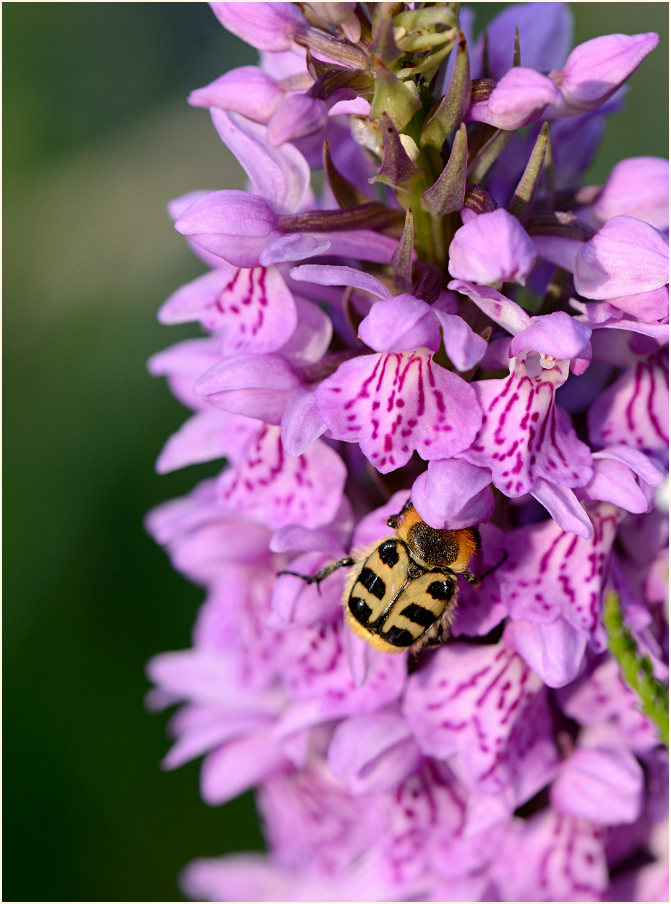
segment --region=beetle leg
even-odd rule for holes
[[[323,568],[312,576],[304,575],[294,571],[286,570],[278,572],[277,576],[286,575],[298,576],[308,584],[316,583],[319,593],[321,593],[319,584],[323,580],[339,568],[355,565],[355,561],[350,555],[341,559],[331,563]]]
[[[464,572],[463,575],[468,582],[473,585],[478,585],[487,577],[499,568],[506,560],[508,556],[508,552],[504,551],[503,555],[499,562],[476,578],[469,572]]]

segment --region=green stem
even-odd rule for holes
[[[639,698],[641,711],[657,726],[662,742],[669,748],[668,684],[653,677],[651,661],[647,655],[639,656],[637,646],[629,628],[625,625],[618,595],[613,591],[606,595],[603,617],[608,636],[608,647],[620,666],[624,681],[632,688]]]

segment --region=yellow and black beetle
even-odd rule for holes
[[[446,634],[457,600],[457,575],[461,575],[472,584],[479,583],[468,570],[471,559],[480,547],[480,538],[477,528],[471,527],[456,530],[435,529],[424,523],[409,499],[399,514],[389,517],[386,524],[395,530],[395,535],[387,538],[355,557],[349,556],[327,565],[312,577],[289,571],[279,572],[303,578],[308,584],[319,583],[338,568],[350,566],[351,571],[344,593],[346,621],[353,632],[379,650],[390,653],[415,652],[429,641],[440,642]]]

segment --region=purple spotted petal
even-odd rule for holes
[[[524,283],[535,262],[536,255],[535,246],[517,219],[501,208],[492,212],[479,215],[458,229],[450,246],[449,272],[452,278],[486,284],[510,281]],[[450,283],[449,288],[456,288]]]
[[[475,525],[490,519],[494,509],[494,497],[490,486],[491,474],[488,469],[478,467],[460,459],[431,461],[425,472],[418,477],[413,486],[412,497],[416,509],[424,521],[438,529],[458,529]]]
[[[667,230],[669,225],[669,163],[666,159],[655,157],[638,157],[622,160],[613,167],[607,181],[593,206],[594,214],[601,225],[616,216],[623,215],[634,217],[648,223],[658,230]]]
[[[187,284],[170,296],[159,311],[159,320],[163,323],[179,323],[197,319],[206,329],[220,331],[221,349],[224,354],[248,353],[261,354],[278,350],[291,336],[297,324],[296,306],[293,297],[276,268],[239,269],[225,264]]]
[[[252,193],[266,199],[276,213],[291,213],[299,209],[306,199],[310,182],[310,168],[302,154],[291,143],[279,148],[271,148],[268,142],[269,129],[234,113],[229,114],[219,108],[211,108],[212,121],[220,137],[243,167],[250,179]]]
[[[470,282],[457,279],[448,283],[448,288],[467,296],[493,321],[514,335],[530,326],[532,321],[530,317],[520,306],[489,286],[478,286]]]
[[[599,901],[608,883],[608,873],[604,848],[603,831],[584,821],[568,818],[548,808],[526,820],[518,820],[512,824],[508,836],[500,847],[492,872],[499,899],[506,901]]]
[[[626,372],[611,386],[599,395],[588,412],[589,437],[592,444],[598,446],[607,446],[622,444],[645,450],[667,452],[669,439],[668,421],[669,413],[668,378],[668,361],[665,351],[640,362]]]
[[[551,802],[558,812],[599,825],[614,825],[632,823],[639,817],[643,802],[644,779],[642,768],[629,751],[598,749],[577,749],[563,764],[551,790]]]
[[[564,363],[529,373],[533,362],[516,359],[517,363],[506,379],[477,381],[474,386],[484,413],[483,425],[473,445],[460,456],[476,466],[491,469],[493,482],[506,495],[514,497],[529,492],[540,477],[567,487],[582,486],[590,479],[592,469],[590,449],[578,439],[568,418],[554,403],[555,389],[566,381],[568,368]]]
[[[650,291],[666,285],[669,279],[668,239],[648,224],[629,216],[617,216],[607,222],[594,237],[584,244],[577,255],[574,276],[576,291],[587,298],[600,300]]]
[[[655,726],[641,711],[639,698],[624,682],[618,662],[611,656],[601,662],[592,672],[582,676],[575,682],[557,692],[556,698],[562,711],[583,726],[612,729],[614,741],[611,746],[642,752],[653,749],[660,743]]]
[[[225,411],[260,419],[271,424],[279,424],[289,399],[295,389],[301,386],[301,380],[292,366],[283,358],[278,355],[266,355],[261,359],[255,355],[237,355],[228,357],[205,373],[196,383],[195,390],[206,398],[210,404]]]
[[[300,729],[332,719],[345,717],[359,713],[370,713],[397,700],[401,694],[406,681],[406,665],[404,656],[378,655],[367,681],[361,686],[355,685],[345,653],[343,635],[350,632],[341,621],[304,628],[292,648],[292,658],[286,665],[284,676],[285,689],[293,704],[280,719],[276,731],[278,737],[286,737]]]
[[[460,378],[433,363],[429,352],[420,351],[360,356],[341,365],[336,372],[319,386],[316,395],[318,410],[335,438],[358,443],[369,461],[382,473],[387,473],[407,463],[415,449],[422,459],[450,458],[471,444],[479,427],[481,416],[474,390]]]
[[[542,686],[541,682],[516,653],[499,645],[476,646],[454,643],[437,650],[427,665],[409,677],[403,704],[403,711],[423,753],[441,759],[461,753],[461,764],[470,781],[485,787],[505,754],[505,747],[517,720],[523,718],[525,710]]]
[[[250,268],[258,266],[260,255],[270,234],[276,227],[277,218],[265,200],[259,197],[235,190],[225,190],[210,193],[189,208],[175,223],[175,229],[209,252],[238,267]]]
[[[502,595],[511,617],[543,625],[553,622],[560,616],[577,632],[587,639],[593,649],[601,652],[606,646],[606,635],[601,619],[602,597],[613,540],[623,513],[610,504],[592,506],[590,514],[594,529],[592,539],[586,539],[564,531],[552,521],[521,528],[509,535],[507,542],[509,557],[501,569]],[[570,644],[562,625],[556,625],[557,640],[562,636],[570,656]],[[550,642],[550,637],[538,639],[544,643]]]
[[[506,643],[516,650],[519,654],[548,687],[562,687],[574,680],[580,672],[583,665],[587,641],[561,616],[549,622],[539,622],[516,618],[507,625],[505,632]]]
[[[328,762],[333,774],[345,784],[353,794],[374,794],[393,789],[409,775],[417,770],[423,758],[407,724],[398,710],[386,709],[370,714],[353,716],[341,722],[336,729],[328,751]]]
[[[250,3],[228,2],[211,2],[210,6],[218,20],[226,29],[257,49],[275,52],[289,50],[295,34],[305,21],[301,13],[294,3],[284,2],[258,2]]]
[[[430,306],[425,302],[409,294],[403,294],[391,298],[383,299],[375,303],[368,314],[359,325],[358,335],[368,346],[376,351],[383,352],[422,348],[428,348],[435,352],[439,348],[441,339],[440,332]]]
[[[229,71],[204,87],[196,89],[190,93],[188,101],[192,106],[205,107],[215,107],[239,113],[257,122],[266,123],[282,102],[285,94],[274,79],[257,66],[244,66]]]
[[[460,582],[457,608],[450,626],[450,635],[455,637],[465,635],[469,637],[484,636],[503,621],[508,614],[502,599],[499,579],[504,550],[505,533],[490,523],[482,523],[479,528],[482,545],[471,568],[477,578],[490,569],[495,570],[476,585],[472,586],[465,581]]]
[[[317,527],[332,521],[340,505],[346,474],[345,466],[340,457],[321,440],[316,440],[306,452],[297,458],[288,457],[282,447],[279,427],[263,425],[248,447],[245,460],[235,467],[224,471],[218,481],[219,495],[227,509],[245,513],[248,517],[255,518],[274,530],[291,523],[302,523],[309,527]]]

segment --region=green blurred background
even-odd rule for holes
[[[243,187],[242,172],[215,135],[206,112],[186,106],[186,94],[230,68],[255,61],[255,52],[224,32],[204,3],[6,3],[2,4],[4,111],[4,683],[4,816],[3,901],[181,900],[175,874],[191,857],[263,847],[250,794],[214,810],[199,802],[197,763],[165,774],[157,766],[167,747],[164,715],[151,715],[143,709],[145,660],[157,652],[188,647],[192,620],[203,594],[176,575],[141,527],[145,512],[157,503],[184,493],[214,466],[157,478],[152,465],[165,439],[186,417],[163,383],[147,376],[144,362],[154,352],[198,330],[158,326],[154,314],[165,296],[203,269],[170,226],[165,201],[193,188]],[[576,43],[605,32],[659,31],[661,44],[631,80],[626,113],[610,120],[607,137],[588,179],[601,182],[614,162],[626,156],[668,154],[667,3],[575,3]],[[479,26],[504,4],[477,4]]]

